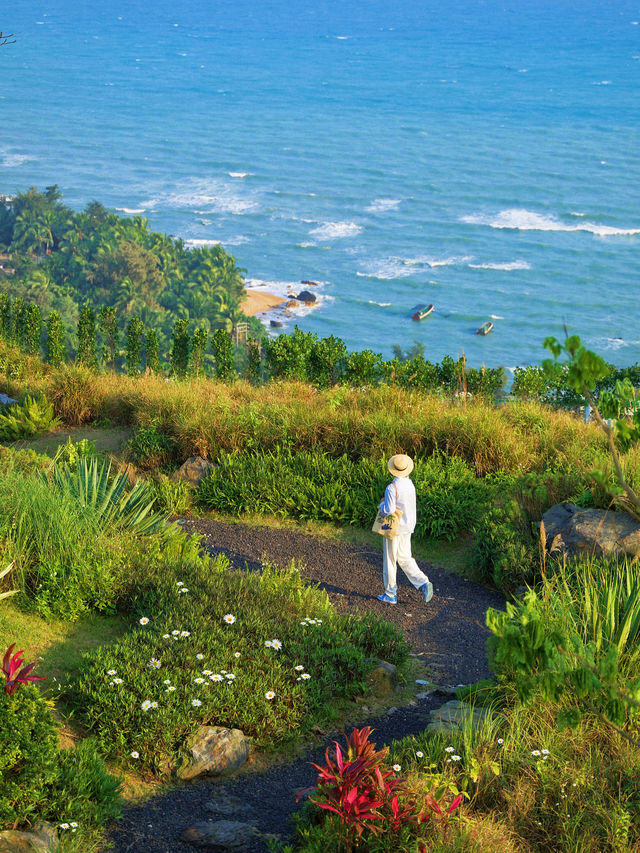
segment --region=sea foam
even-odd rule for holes
[[[182,187],[178,190],[159,193],[156,197],[144,202],[146,208],[181,208],[193,209],[207,207],[207,210],[198,210],[198,214],[225,214],[242,215],[252,213],[259,209],[259,204],[253,197],[240,196],[235,188],[231,188],[228,183],[218,179],[192,179],[185,181]]]
[[[570,232],[585,231],[601,237],[614,236],[628,236],[640,233],[640,228],[620,228],[586,221],[578,224],[567,224],[552,216],[541,214],[521,208],[512,208],[500,211],[497,215],[477,214],[462,217],[460,221],[468,224],[481,225],[486,225],[496,229],[510,229],[526,231],[531,230],[553,232]]]
[[[344,238],[355,236],[362,231],[362,227],[353,222],[325,222],[310,231],[310,235],[320,240],[328,240]]]
[[[401,199],[382,198],[374,199],[366,209],[367,212],[384,212],[398,207],[401,202]]]
[[[143,214],[146,210],[146,208],[134,208],[120,207],[116,207],[116,211],[124,213],[130,215],[139,215]]]
[[[476,264],[469,263],[469,267],[475,269],[481,269],[502,271],[526,270],[531,269],[531,265],[527,261],[521,260],[517,260],[512,262],[503,262]]]

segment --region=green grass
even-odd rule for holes
[[[101,428],[84,426],[82,427],[61,429],[54,432],[45,433],[30,439],[25,439],[10,443],[2,442],[5,446],[17,449],[30,449],[38,453],[54,457],[58,449],[70,439],[73,443],[86,439],[94,442],[98,452],[118,457],[122,455],[126,444],[132,434],[132,429],[125,427],[117,427]]]

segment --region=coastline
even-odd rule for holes
[[[264,311],[270,310],[287,302],[287,299],[262,291],[249,288],[245,288],[245,296],[240,304],[240,308],[243,313],[248,316],[253,316]]]

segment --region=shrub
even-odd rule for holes
[[[53,459],[53,464],[56,465],[61,469],[75,469],[78,461],[83,458],[89,460],[98,456],[98,452],[94,441],[84,438],[76,442],[72,442],[69,436],[65,445],[60,445]]]
[[[216,329],[212,334],[211,339],[212,347],[215,363],[215,374],[218,379],[222,381],[231,381],[235,374],[232,342],[228,333],[223,329]]]
[[[188,483],[180,480],[174,481],[165,475],[159,475],[157,481],[153,483],[153,490],[156,501],[156,505],[159,511],[168,516],[185,515],[189,510],[192,503],[192,489]]]
[[[362,692],[369,667],[358,638],[352,635],[353,620],[345,620],[334,612],[324,592],[307,587],[294,567],[282,571],[266,566],[262,574],[229,572],[227,559],[219,556],[215,561],[203,560],[180,572],[159,573],[137,597],[138,625],[117,644],[89,653],[73,698],[84,723],[95,732],[105,753],[127,763],[132,750],[139,753],[142,765],[157,770],[168,757],[174,765],[186,736],[201,724],[232,725],[240,728],[260,745],[275,745],[291,737],[292,731],[308,731],[314,723],[326,724],[337,712],[337,703]],[[398,643],[396,659],[400,664],[403,652]]]
[[[155,469],[168,465],[174,457],[176,452],[176,445],[173,439],[163,432],[159,422],[154,419],[146,426],[142,426],[137,429],[128,444],[129,453],[133,461],[143,469]]]
[[[4,413],[0,413],[0,439],[12,441],[31,436],[44,431],[53,430],[60,425],[59,419],[55,417],[53,404],[44,397],[35,398],[27,395],[22,403],[12,405]]]
[[[80,310],[77,329],[78,345],[76,359],[77,365],[82,365],[90,369],[97,369],[97,351],[95,321],[95,312],[87,301]]]
[[[67,357],[65,341],[66,339],[66,331],[62,322],[61,317],[58,311],[53,311],[48,315],[46,326],[47,332],[45,346],[45,359],[47,363],[54,367],[58,367],[64,363]]]
[[[135,376],[139,374],[141,367],[142,344],[144,333],[144,325],[138,317],[131,317],[127,323],[126,334],[126,344],[125,361],[127,374],[131,376]]]
[[[183,318],[175,321],[172,341],[171,356],[171,366],[173,375],[179,378],[185,378],[188,372],[190,353],[190,338],[188,328],[188,320]]]

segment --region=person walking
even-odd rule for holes
[[[379,601],[393,605],[397,604],[397,585],[396,581],[397,565],[401,568],[413,586],[421,592],[425,602],[429,602],[433,596],[433,586],[426,575],[421,571],[411,553],[411,537],[416,525],[416,491],[410,476],[414,466],[413,460],[405,454],[396,454],[388,460],[387,466],[394,479],[387,487],[379,508],[384,515],[392,515],[397,509],[402,512],[396,536],[392,538],[383,537],[383,581],[386,592],[376,597]]]

